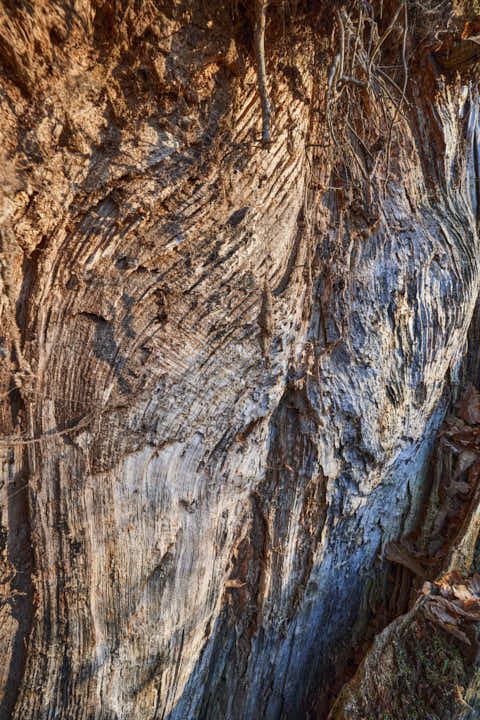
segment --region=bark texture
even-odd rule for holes
[[[273,115],[271,145],[259,143],[262,115],[255,63],[254,4],[183,2],[50,2],[2,6],[0,18],[0,130],[4,155],[0,263],[1,517],[1,718],[109,720],[279,718],[326,717],[332,699],[364,647],[367,625],[389,593],[387,545],[417,527],[424,504],[429,455],[446,408],[464,379],[466,340],[479,289],[479,96],[474,74],[448,74],[461,40],[411,56],[408,98],[392,125],[372,123],[369,139],[350,143],[356,156],[342,162],[328,133],[328,72],[339,46],[333,9],[307,3],[288,17],[273,7],[266,35],[268,88]],[[351,83],[349,98],[375,117],[381,117],[382,103]],[[402,48],[402,32],[395,32],[389,48]],[[385,28],[390,4],[382,4]],[[333,128],[341,135],[340,113]]]

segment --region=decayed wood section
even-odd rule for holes
[[[477,628],[480,617],[480,582],[477,540],[479,529],[479,489],[480,457],[478,450],[480,411],[480,394],[470,383],[460,402],[455,402],[456,393],[453,387],[451,404],[453,412],[447,416],[439,431],[422,491],[424,497],[417,520],[405,529],[400,542],[390,543],[385,550],[385,557],[393,562],[394,586],[389,595],[390,607],[382,606],[381,593],[373,591],[370,601],[378,604],[377,624],[387,625],[389,616],[397,617],[375,637],[353,678],[342,689],[329,715],[329,720],[359,720],[365,717],[393,717],[399,720],[415,717],[436,720],[444,717],[474,720],[480,709],[478,665],[479,644]],[[469,332],[470,352],[466,355],[459,377],[478,380],[478,356],[476,339],[478,331],[478,305]]]
[[[5,161],[2,191],[0,289],[1,503],[1,717],[86,719],[299,718],[312,708],[323,718],[375,610],[368,600],[372,587],[383,587],[390,563],[384,551],[418,521],[428,458],[452,388],[460,382],[467,335],[479,291],[478,90],[473,79],[443,77],[431,57],[410,70],[408,103],[396,117],[388,164],[381,136],[363,151],[367,173],[352,159],[350,189],[336,188],[342,173],[328,146],[328,121],[323,104],[337,41],[332,10],[314,8],[322,35],[303,19],[291,18],[287,37],[266,35],[268,89],[274,114],[271,145],[259,142],[262,118],[253,45],[238,38],[254,26],[247,9],[233,29],[231,11],[221,3],[126,3],[51,2],[39,6],[0,10],[0,130]],[[353,84],[350,92],[374,114],[382,112]]]

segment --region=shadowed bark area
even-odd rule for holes
[[[414,568],[425,561],[428,532],[449,526],[449,557],[472,556],[477,532],[476,508],[464,506],[464,534],[456,533],[433,492],[444,475],[428,470],[437,430],[468,382],[477,383],[479,260],[478,230],[480,134],[475,39],[480,27],[474,4],[414,2],[296,3],[98,0],[5,3],[0,10],[0,127],[4,172],[0,196],[0,498],[1,716],[21,719],[156,720],[327,717],[335,697],[355,671],[373,636],[393,620],[413,634],[425,621],[413,614]],[[452,682],[471,680],[459,666]],[[417,545],[403,546],[415,530]]]

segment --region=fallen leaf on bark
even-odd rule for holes
[[[241,581],[237,579],[233,579],[231,580],[227,580],[225,583],[225,587],[228,588],[240,588],[246,585],[246,583]]]
[[[476,613],[480,613],[480,600],[476,598],[472,598],[472,599],[464,601],[464,607]]]
[[[450,482],[449,491],[451,492],[447,493],[451,496],[457,494],[465,495],[469,493],[471,489],[470,485],[464,481],[455,481],[453,478],[451,484]]]
[[[456,471],[454,475],[454,480],[457,478],[470,467],[471,467],[478,458],[478,454],[470,449],[466,449],[461,451],[458,457],[457,462]]]
[[[471,589],[474,594],[480,597],[480,576],[476,572],[468,581],[468,583]]]
[[[445,583],[440,586],[439,587],[440,594],[444,597],[448,599],[452,598],[453,596],[453,591],[452,587],[448,584]]]
[[[464,585],[458,585],[453,587],[453,593],[455,597],[463,601],[470,601],[474,600],[471,591]]]
[[[480,423],[480,393],[471,383],[467,387],[458,411],[458,416],[463,419],[468,423],[472,425]]]
[[[446,573],[436,582],[442,584],[442,583],[451,584],[462,584],[463,579],[459,572],[455,570]]]

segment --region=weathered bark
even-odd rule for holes
[[[255,63],[254,3],[240,5],[235,18],[221,2],[51,2],[1,9],[0,128],[5,157],[1,220],[0,348],[3,572],[0,643],[3,653],[1,718],[169,718],[292,718],[327,715],[330,704],[363,648],[369,622],[389,592],[386,547],[419,524],[429,455],[452,392],[457,393],[468,330],[479,291],[479,99],[474,78],[440,75],[442,55],[413,54],[414,31],[394,32],[381,51],[411,48],[407,103],[392,89],[391,125],[377,121],[390,101],[341,76],[328,89],[328,73],[338,49],[333,8],[307,3],[286,19],[273,7],[266,37],[268,89],[274,114],[271,145],[259,143],[262,114]],[[342,159],[328,133],[330,111],[340,144],[345,97],[373,118]],[[374,2],[381,32],[394,5],[385,1],[383,21]]]

